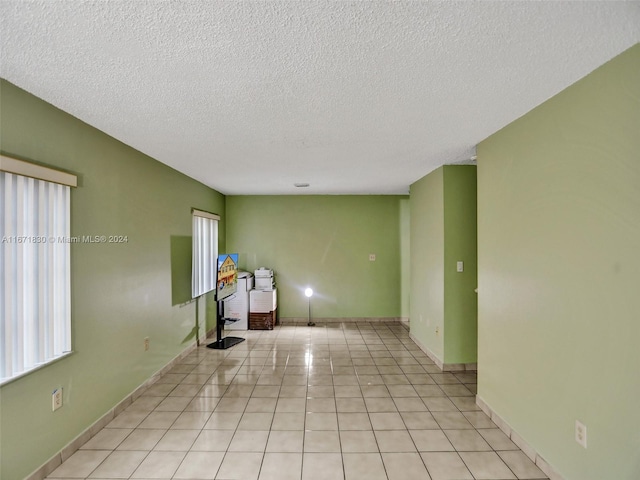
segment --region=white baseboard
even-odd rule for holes
[[[410,332],[410,337],[414,342],[443,372],[454,372],[473,371],[477,371],[477,363],[453,363],[445,364],[440,358],[421,342]]]
[[[369,322],[371,323],[386,322],[390,323],[401,322],[407,322],[408,320],[401,317],[348,317],[332,318],[314,317],[310,319],[317,324],[322,323],[365,323]],[[308,317],[280,317],[279,320],[281,325],[307,324],[308,320]]]
[[[127,408],[161,377],[194,350],[198,347],[194,342],[182,352],[161,369],[154,374],[116,405],[85,430],[53,456],[39,468],[31,474],[24,479],[26,480],[43,480],[108,424],[119,414]]]
[[[519,447],[528,458],[535,463],[538,468],[551,480],[565,480],[543,457],[539,455],[533,447],[529,444],[503,419],[478,395],[476,395],[476,403],[486,415],[488,415],[491,419],[511,440],[515,445]]]

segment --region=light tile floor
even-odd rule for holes
[[[50,475],[49,479],[110,479],[331,480],[382,480],[545,479],[544,475],[475,404],[476,380],[475,373],[444,373],[410,340],[407,328],[399,323],[362,323],[281,325],[272,331],[233,332],[233,336],[244,336],[246,341],[225,351],[199,347],[164,376]]]

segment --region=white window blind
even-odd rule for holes
[[[194,209],[192,212],[192,231],[193,235],[192,246],[192,298],[195,298],[216,288],[217,274],[218,238],[218,222],[220,217],[214,214]]]
[[[0,217],[0,236],[2,240],[0,251],[0,312],[2,316],[0,327],[0,385],[58,358],[71,350],[70,271],[70,186],[0,170],[0,197],[2,201]],[[3,170],[9,159],[3,156]],[[46,175],[48,169],[42,168]]]

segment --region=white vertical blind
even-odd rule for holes
[[[0,221],[0,235],[2,242],[0,246],[0,312],[2,316],[0,327],[0,384],[60,357],[71,350],[70,270],[70,186],[1,171],[0,176],[0,197],[2,201]]]
[[[192,231],[193,235],[192,246],[192,298],[195,298],[216,288],[217,274],[218,238],[218,225],[219,217],[213,214],[197,210],[193,210],[192,215]]]

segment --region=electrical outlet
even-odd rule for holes
[[[435,329],[435,334],[438,335],[439,335],[440,331],[440,330],[439,326],[436,326]]]
[[[457,266],[457,272],[460,273],[464,271],[464,265],[463,261],[457,261],[456,268]]]
[[[62,407],[63,403],[63,396],[62,387],[58,388],[52,392],[52,411],[55,411],[61,407]]]
[[[374,254],[369,254],[369,261],[375,261],[376,259],[376,255]]]
[[[576,442],[586,449],[587,447],[587,427],[583,424],[580,421],[576,420],[575,425],[575,438]]]
[[[145,337],[144,340],[144,351],[148,351],[150,347],[150,341],[149,337]]]

